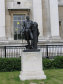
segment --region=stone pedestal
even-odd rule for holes
[[[22,71],[21,71],[19,76],[20,78],[20,80],[27,80],[40,79],[46,79],[46,75],[45,77],[42,64],[42,55],[41,51],[36,52],[36,51],[32,52],[22,52],[21,63]]]

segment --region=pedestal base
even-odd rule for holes
[[[41,79],[46,79],[46,75],[45,77],[42,65],[42,55],[41,51],[37,52],[22,52],[21,63],[22,67],[22,71],[21,71],[19,76],[20,78],[20,80],[28,80]]]
[[[19,78],[20,76],[20,80],[31,80],[38,79],[36,80],[40,79],[38,80],[42,79],[46,79],[46,76],[45,76],[43,71],[39,72],[33,72],[35,71],[31,72],[21,72]]]

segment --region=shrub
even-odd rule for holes
[[[55,56],[53,63],[55,68],[63,68],[63,56],[57,56],[56,58]]]
[[[46,59],[43,59],[43,68],[45,69],[49,69],[53,68],[53,60],[48,59],[44,58]]]
[[[3,72],[10,71],[18,71],[16,70],[20,71],[21,69],[21,59],[19,58],[0,58],[0,72],[3,71]]]
[[[15,71],[21,71],[21,58],[0,58],[0,72],[4,72]],[[54,60],[46,59],[47,58],[43,59],[43,65],[44,69],[58,68],[63,68],[63,56],[57,56],[59,57],[55,57]]]
[[[63,56],[58,56],[53,58],[55,59],[53,60],[47,59],[43,59],[43,63],[44,69],[48,69],[55,68],[63,68]]]

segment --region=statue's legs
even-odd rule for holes
[[[36,28],[33,32],[33,48],[36,49],[37,49],[37,38],[38,40],[37,34],[37,30]]]
[[[28,29],[26,29],[26,33],[25,33],[28,46],[27,44],[26,48],[31,49],[33,49],[33,36],[32,32]],[[31,41],[30,42],[30,40],[31,40]]]
[[[33,36],[32,32],[29,33],[30,35],[31,40],[33,40]]]
[[[29,34],[29,30],[27,29],[25,34],[26,36],[27,44],[29,44],[25,47],[28,49],[30,49],[30,45]]]
[[[30,46],[30,42],[31,41],[27,40],[28,46]]]
[[[31,44],[31,49],[33,49],[33,34],[30,30],[29,33],[31,41],[30,46]]]

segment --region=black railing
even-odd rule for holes
[[[12,58],[16,57],[17,58],[21,56],[22,49],[23,51],[25,48],[25,46],[1,46],[0,49],[0,58]]]
[[[48,58],[52,58],[56,56],[63,56],[63,45],[38,45],[38,48],[41,49],[42,55],[44,59],[45,57]],[[21,56],[22,54],[22,50],[26,49],[25,48],[25,46],[0,46],[0,58],[12,58],[16,57],[17,58]]]
[[[42,53],[43,58],[47,57],[45,58],[51,58],[51,59],[55,57],[56,56],[63,56],[63,45],[39,45],[38,48],[40,48]]]

